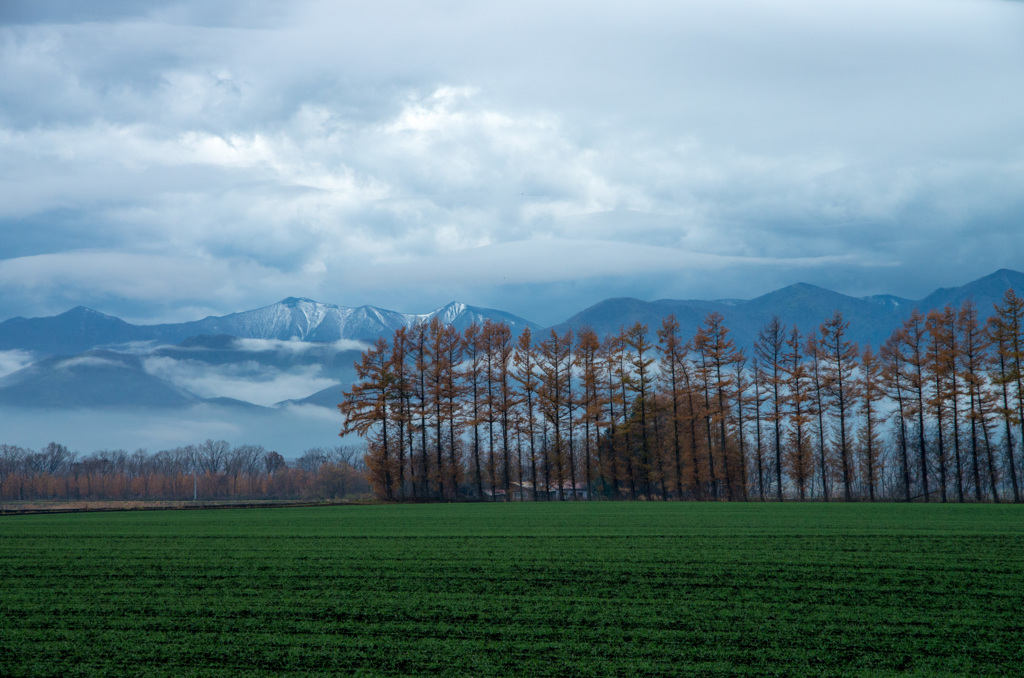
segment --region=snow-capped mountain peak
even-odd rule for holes
[[[429,318],[437,317],[442,323],[451,324],[469,308],[466,304],[453,301],[438,309],[437,309],[427,316]]]

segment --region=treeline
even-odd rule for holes
[[[80,456],[61,444],[51,443],[39,451],[0,443],[0,500],[52,500],[75,501],[104,500],[192,500],[271,499],[331,499],[370,493],[361,451],[350,447],[312,448],[289,465],[280,453],[252,445],[232,446],[226,441],[208,440],[202,444],[185,446],[149,454],[145,451],[106,450]]]
[[[356,364],[359,380],[338,405],[345,419],[341,435],[358,434],[367,442],[367,476],[376,494],[385,500],[543,499],[845,500],[1020,501],[1020,444],[1024,426],[1024,385],[1022,379],[1024,301],[1010,289],[984,324],[972,301],[923,314],[916,309],[877,351],[849,340],[849,324],[839,312],[808,333],[774,319],[763,328],[750,352],[735,347],[721,315],[711,312],[693,337],[681,337],[679,323],[670,315],[653,334],[639,322],[601,340],[592,329],[549,334],[537,342],[528,330],[514,340],[509,326],[488,321],[461,332],[436,320],[396,331],[391,339],[380,338]]]

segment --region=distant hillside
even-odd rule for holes
[[[84,307],[77,307],[57,316],[30,319],[19,317],[13,318],[0,323],[0,350],[25,350],[44,355],[73,355],[101,346],[149,340],[157,337],[150,328],[135,326],[117,318],[100,313]]]
[[[638,322],[646,323],[653,334],[667,315],[675,314],[684,337],[693,337],[709,312],[716,311],[722,314],[736,344],[742,347],[751,347],[763,326],[777,315],[786,326],[796,325],[803,333],[815,330],[838,309],[850,324],[850,338],[861,344],[870,343],[877,348],[916,307],[924,312],[950,304],[958,306],[967,298],[973,299],[983,320],[991,315],[994,304],[1000,302],[1006,290],[1012,288],[1019,294],[1024,295],[1024,273],[1005,269],[959,287],[940,289],[917,301],[886,295],[856,298],[804,283],[798,283],[750,300],[689,301],[663,300],[648,302],[632,299],[609,299],[584,310],[554,328],[557,332],[589,326],[603,336]]]
[[[202,399],[144,370],[142,357],[109,351],[91,351],[70,358],[54,357],[43,359],[26,368],[0,379],[0,405],[23,407],[70,408],[88,407],[93,408],[120,407],[179,408],[198,403]]]

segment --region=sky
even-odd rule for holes
[[[1024,3],[1011,0],[750,0],[438,2],[221,1],[5,0],[0,1],[0,317],[52,315],[80,304],[139,323],[181,321],[251,309],[297,295],[344,306],[370,304],[403,312],[424,313],[453,300],[507,311],[551,325],[605,298],[751,298],[795,282],[810,282],[856,296],[885,293],[919,299],[937,287],[963,284],[1001,268],[1024,268]]]

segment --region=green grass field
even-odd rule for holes
[[[0,517],[0,675],[222,675],[674,676],[679,675],[1024,675],[1024,507],[1003,505],[717,504],[619,503],[409,505],[243,510],[167,511]]]

